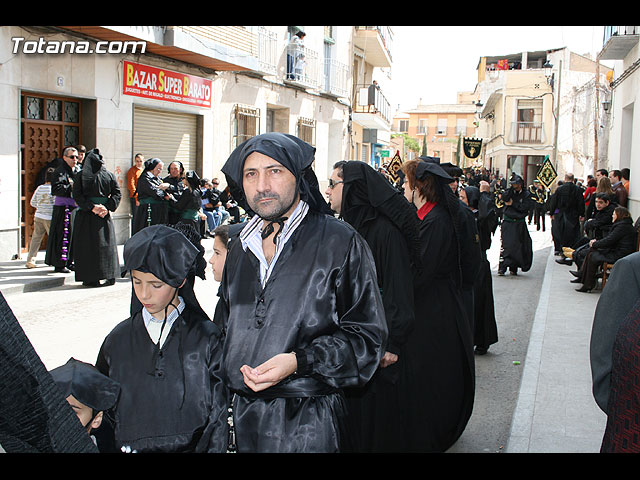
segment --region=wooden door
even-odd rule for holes
[[[36,188],[36,177],[42,168],[50,161],[61,156],[63,146],[62,125],[50,124],[39,122],[24,122],[24,141],[22,179],[22,200],[23,204],[21,224],[23,231],[23,242],[22,247],[23,251],[27,251],[31,242],[34,225],[34,210],[29,203]],[[41,246],[41,248],[46,248],[46,235]]]

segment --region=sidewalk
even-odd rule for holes
[[[49,266],[44,263],[45,251],[41,250],[34,259],[37,268],[29,269],[25,268],[26,257],[26,253],[22,254],[23,259],[12,260],[0,262],[0,290],[4,295],[23,292],[29,292],[76,283],[74,273],[54,273],[53,267]],[[208,261],[213,251],[213,238],[204,238],[201,242],[205,250],[205,259]],[[120,264],[123,265],[123,245],[119,245],[118,249]]]
[[[575,292],[580,285],[569,282],[573,278],[568,271],[576,267],[557,264],[551,247],[530,338],[517,404],[512,421],[511,431],[506,453],[598,453],[606,424],[606,416],[597,406],[591,392],[591,372],[589,358],[589,347],[592,321],[601,290],[596,290],[589,293]]]

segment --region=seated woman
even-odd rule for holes
[[[599,240],[593,239],[589,242],[590,248],[579,272],[579,277],[571,281],[573,283],[583,283],[582,287],[575,290],[581,292],[588,292],[595,287],[597,268],[605,262],[609,263],[613,263],[617,260],[635,251],[637,242],[637,231],[633,225],[631,216],[628,210],[623,207],[615,207],[613,214],[613,221],[612,226],[608,234],[603,238]]]

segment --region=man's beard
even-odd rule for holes
[[[280,195],[273,192],[257,193],[252,200],[254,205],[250,205],[257,215],[264,220],[269,221],[275,220],[281,217],[291,209],[298,197],[298,192],[296,188],[293,192],[292,199],[289,201],[282,199]],[[272,205],[263,208],[259,206],[259,201],[264,198],[270,198]]]

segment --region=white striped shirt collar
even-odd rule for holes
[[[284,246],[294,232],[300,224],[308,212],[309,208],[307,203],[300,199],[292,214],[285,222],[276,240],[276,248],[274,256],[270,264],[267,261],[262,246],[262,241],[261,232],[265,221],[256,214],[243,229],[239,236],[244,250],[250,249],[258,259],[260,263],[260,276],[263,287],[269,277]]]
[[[142,315],[145,326],[153,342],[157,344],[160,339],[160,346],[162,346],[174,322],[184,309],[186,307],[182,297],[178,296],[179,302],[178,306],[171,311],[167,316],[167,321],[163,330],[162,327],[163,319],[157,319],[154,317],[143,307],[142,311]],[[162,338],[159,338],[160,334],[162,329]]]

